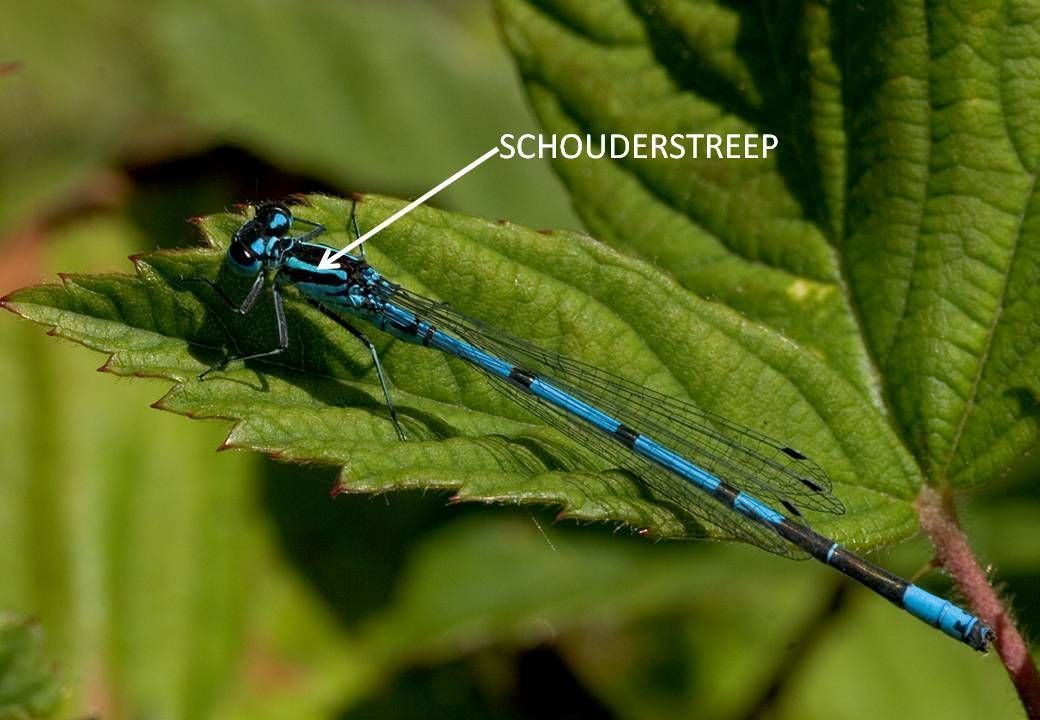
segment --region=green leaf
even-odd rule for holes
[[[598,161],[586,159],[555,163],[581,216],[595,236],[644,257],[669,270],[686,288],[729,306],[784,333],[824,359],[871,397],[880,392],[839,284],[837,260],[827,243],[826,232],[814,223],[792,185],[805,186],[805,170],[782,166],[783,153],[763,161],[697,160]],[[634,13],[620,0],[591,4],[509,1],[500,2],[508,39],[515,52],[535,109],[547,132],[779,133],[782,147],[798,140],[784,133],[763,103],[773,84],[751,84],[754,60],[738,56],[732,44],[740,40],[766,51],[766,37],[747,38],[750,11],[724,10],[711,4],[657,3],[645,18]],[[705,89],[706,98],[684,90],[684,79],[697,77],[724,95],[722,99]],[[725,112],[732,107],[747,109],[745,113]],[[778,63],[778,72],[788,71],[788,64]]]
[[[220,269],[220,250],[157,252],[136,258],[138,275],[65,276],[63,285],[28,288],[5,300],[10,309],[55,328],[55,333],[113,355],[104,367],[114,373],[167,377],[179,382],[158,406],[189,415],[237,420],[227,445],[258,449],[287,459],[343,465],[342,488],[370,492],[405,487],[453,488],[460,499],[556,504],[568,518],[624,523],[669,538],[701,533],[682,509],[664,504],[628,475],[584,465],[567,439],[543,427],[490,389],[476,372],[427,349],[393,342],[373,330],[393,386],[395,401],[412,442],[398,443],[388,420],[366,352],[350,337],[306,305],[290,300],[291,348],[277,363],[260,363],[201,382],[195,376],[235,346],[246,352],[271,348],[277,341],[268,302],[244,319],[227,310],[207,286],[183,278],[222,277],[236,293],[248,289]],[[775,435],[812,454],[830,471],[849,510],[843,518],[820,518],[820,526],[856,546],[869,546],[908,535],[915,526],[910,504],[920,477],[883,417],[838,372],[778,334],[722,306],[696,298],[644,263],[627,258],[575,233],[547,233],[421,208],[384,231],[370,250],[370,260],[390,278],[551,349],[580,358]],[[350,202],[317,196],[299,214],[333,229],[328,242],[345,245]],[[401,201],[372,197],[358,206],[362,226],[369,227],[401,207]],[[225,215],[211,217],[202,224],[212,244],[222,247],[243,218]]]
[[[0,720],[25,720],[52,716],[61,701],[61,687],[51,663],[48,659],[44,647],[44,634],[39,625],[31,620],[5,613],[0,613]]]
[[[596,236],[661,265],[685,287],[780,332],[841,374],[895,429],[929,482],[965,486],[987,482],[1037,441],[1040,387],[1040,240],[1036,187],[1040,140],[1035,121],[1040,97],[1040,46],[1036,42],[1035,11],[1026,3],[956,2],[939,5],[808,2],[797,7],[661,0],[574,2],[570,0],[498,0],[506,34],[545,130],[559,132],[772,132],[780,136],[780,150],[767,160],[589,160],[556,162],[579,213]]]

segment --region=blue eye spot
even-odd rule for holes
[[[264,234],[271,236],[282,236],[288,234],[292,223],[292,217],[290,211],[284,207],[279,205],[266,205],[257,210],[256,218],[263,229]]]
[[[285,214],[277,213],[272,216],[268,224],[268,228],[272,233],[279,234],[287,231],[289,227],[289,219]]]

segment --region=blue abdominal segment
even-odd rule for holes
[[[910,614],[939,629],[946,634],[967,644],[979,651],[985,651],[993,638],[993,632],[976,617],[953,604],[910,583],[907,588],[902,599],[902,605]]]

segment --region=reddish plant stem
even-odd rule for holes
[[[955,509],[950,495],[925,485],[917,498],[916,505],[922,527],[929,536],[936,549],[938,561],[952,576],[980,619],[991,627],[996,635],[994,646],[1006,669],[1030,720],[1040,720],[1040,673],[1029,652],[1028,647],[1017,628],[1010,613],[988,580],[973,553],[965,535],[957,522]]]

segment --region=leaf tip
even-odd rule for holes
[[[68,290],[70,286],[75,286],[77,282],[77,275],[74,273],[62,272],[58,272],[57,276],[60,281],[62,289]]]
[[[147,257],[147,253],[136,253],[128,256],[128,259],[132,264],[136,272],[141,273],[148,264]]]
[[[339,496],[347,493],[347,490],[341,482],[337,481],[331,487],[329,491],[329,497],[334,500]]]

